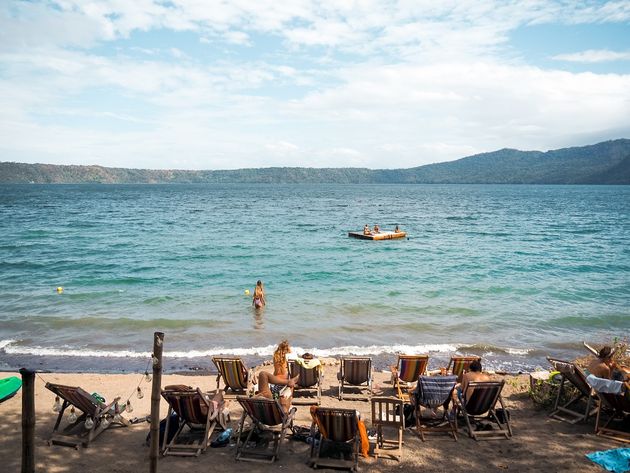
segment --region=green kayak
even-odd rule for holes
[[[0,403],[10,398],[15,395],[22,385],[22,382],[20,378],[14,376],[9,378],[0,379]]]

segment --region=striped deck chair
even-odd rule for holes
[[[310,459],[311,465],[315,468],[321,467],[346,468],[356,472],[358,467],[358,457],[360,440],[357,411],[353,409],[329,408],[317,407],[313,413],[313,423],[311,427],[314,437],[320,441],[311,443]],[[340,446],[347,445],[351,447],[350,460],[346,460],[342,454],[342,459],[322,457],[322,448],[324,444],[328,446]]]
[[[369,357],[356,357],[342,357],[340,365],[340,371],[337,376],[339,381],[339,392],[338,396],[339,400],[343,400],[344,389],[348,389],[346,385],[348,385],[355,389],[359,389],[361,392],[358,397],[352,397],[356,399],[368,400],[372,393],[372,359]],[[363,395],[363,391],[367,391],[367,395]]]
[[[462,377],[464,373],[469,371],[469,367],[472,362],[476,360],[481,361],[481,356],[452,356],[449,362],[446,373],[457,376],[457,382],[461,384]]]
[[[234,357],[218,356],[212,358],[213,362],[217,368],[218,372],[216,380],[218,391],[221,379],[223,379],[224,387],[224,394],[229,397],[233,398],[237,395],[242,395],[247,394],[251,386],[251,377],[248,370],[245,366],[240,357]]]
[[[426,373],[429,357],[428,355],[399,355],[396,367],[392,368],[392,379],[394,388],[396,391],[399,398],[406,402],[410,401],[408,392],[403,392],[403,389],[409,389],[411,384],[416,383],[419,377],[420,376]]]
[[[209,397],[198,388],[194,389],[176,386],[172,388],[167,387],[160,392],[168,405],[169,409],[165,428],[165,432],[169,432],[169,427],[173,418],[172,414],[176,413],[179,419],[178,429],[170,441],[166,440],[168,436],[164,435],[161,447],[163,456],[171,455],[180,456],[196,456],[205,451],[210,442],[210,438],[218,422],[225,430],[227,421],[223,413],[224,408],[222,395],[218,397],[216,406]],[[183,433],[186,426],[191,431],[185,442],[181,441],[180,437]]]
[[[80,445],[88,447],[92,441],[108,428],[115,425],[128,427],[129,422],[120,415],[125,411],[126,405],[118,406],[119,397],[115,398],[110,404],[105,404],[81,388],[51,383],[46,383],[45,387],[51,391],[63,401],[48,444],[70,446],[78,449]],[[59,428],[64,412],[70,406],[72,412],[75,408],[82,412],[75,422],[71,422],[60,432]],[[88,418],[93,422],[89,428],[85,426],[85,422]]]
[[[292,378],[299,375],[299,379],[293,390],[294,397],[293,404],[312,404],[321,405],[321,386],[323,378],[322,366],[318,365],[311,368],[307,368],[293,360],[288,360],[289,376]],[[303,394],[313,394],[316,396],[301,397]]]
[[[456,409],[454,403],[449,413],[449,406],[451,399],[453,390],[457,382],[457,376],[451,375],[449,376],[420,376],[418,380],[418,385],[414,393],[416,402],[416,429],[422,440],[425,441],[425,433],[434,432],[448,432],[457,442]],[[436,411],[438,408],[442,408],[442,412],[441,416],[437,416]]]
[[[630,391],[626,390],[624,383],[620,381],[606,380],[589,375],[587,379],[595,391],[599,401],[598,405],[595,429],[595,434],[630,444],[630,424],[627,420],[630,413]],[[607,415],[609,419],[603,421]],[[597,383],[592,382],[594,377]],[[621,424],[616,422],[621,420]]]
[[[596,413],[597,409],[593,402],[594,401],[593,392],[586,380],[586,375],[575,363],[547,357],[547,359],[556,371],[560,372],[561,376],[561,380],[552,411],[549,416],[559,420],[568,422],[574,424],[579,422],[588,420],[588,418]],[[561,405],[561,401],[564,399],[566,382],[567,381],[577,389],[577,394]],[[583,410],[574,408],[575,405],[585,400],[587,404]]]
[[[491,381],[471,382],[467,384],[466,392],[463,396],[463,402],[458,404],[457,412],[462,414],[466,423],[467,430],[470,437],[476,440],[483,438],[490,439],[494,439],[503,438],[508,439],[512,437],[512,431],[509,419],[509,415],[506,410],[500,394],[506,381],[501,381]],[[498,426],[498,430],[474,430],[471,423],[481,420],[490,421]],[[496,406],[498,401],[503,411],[503,416],[497,417]]]
[[[286,414],[277,400],[258,397],[236,397],[243,408],[243,412],[237,432],[236,461],[250,461],[268,463],[272,463],[279,458],[279,451],[287,429],[291,427],[294,419],[297,408],[293,407]],[[270,451],[267,447],[263,450],[248,446],[255,429],[259,432],[271,432],[273,439],[273,446]],[[252,427],[244,440],[243,438],[244,426],[247,418],[251,421]]]
[[[392,456],[400,462],[403,456],[403,434],[405,427],[404,404],[403,400],[395,397],[371,397],[371,420],[372,427],[376,429],[376,444],[373,451],[375,458],[382,454],[387,454]],[[383,432],[384,428],[396,429],[398,434],[397,441],[393,440],[385,439]]]

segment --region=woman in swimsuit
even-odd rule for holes
[[[290,409],[292,398],[292,389],[295,385],[299,377],[289,378],[287,355],[291,350],[287,340],[283,340],[278,346],[273,355],[274,374],[265,371],[261,371],[258,376],[258,384],[259,390],[257,394],[270,399],[277,399],[286,412]],[[280,396],[280,393],[285,386],[291,387],[291,392],[289,396]]]
[[[252,305],[257,309],[261,308],[266,305],[265,299],[263,285],[262,281],[258,279],[256,286],[254,290]]]

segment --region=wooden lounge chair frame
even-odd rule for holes
[[[424,443],[425,439],[425,434],[432,433],[447,433],[453,437],[456,442],[458,440],[457,433],[457,424],[456,419],[457,411],[457,407],[452,400],[452,394],[456,384],[456,378],[453,378],[454,374],[449,376],[444,376],[441,378],[452,378],[452,387],[444,403],[437,407],[442,407],[442,415],[439,417],[432,417],[433,413],[432,409],[427,407],[418,399],[416,399],[416,408],[415,412],[416,422],[416,432]],[[425,414],[427,411],[431,412],[428,418]],[[430,378],[437,378],[437,376],[429,377]],[[417,389],[421,389],[419,385]],[[419,379],[418,383],[422,382]]]
[[[596,435],[602,436],[626,443],[630,443],[630,431],[612,428],[611,423],[615,420],[619,419],[624,420],[630,413],[630,393],[623,393],[617,394],[597,392],[598,402],[595,430]],[[609,412],[609,417],[604,423],[604,412]]]
[[[552,411],[549,415],[550,417],[573,424],[584,421],[597,412],[597,407],[593,402],[594,400],[593,391],[586,380],[586,376],[582,370],[574,363],[567,361],[547,357],[547,359],[556,371],[559,371],[561,375],[561,380]],[[560,403],[565,390],[565,384],[567,381],[577,388],[578,394],[562,405]],[[578,402],[586,398],[586,407],[584,411],[577,410],[570,407]]]
[[[472,382],[468,383],[464,397],[463,402],[458,404],[458,413],[462,414],[464,418],[469,436],[475,440],[486,439],[509,439],[513,436],[509,418],[501,394],[505,381],[490,381]],[[487,431],[475,431],[472,427],[471,420],[476,421],[481,419],[493,421],[499,428],[498,432],[495,430]],[[501,423],[496,413],[496,407],[497,401],[506,414],[504,417],[505,423]],[[469,397],[466,399],[467,393]]]
[[[46,383],[45,387],[64,401],[53,428],[52,434],[48,441],[48,445],[59,445],[73,447],[77,449],[82,445],[87,448],[94,439],[107,429],[116,425],[127,427],[130,423],[120,415],[115,419],[115,414],[124,412],[126,405],[119,407],[118,402],[121,397],[116,397],[111,403],[106,404],[96,399],[82,388],[51,383]],[[74,422],[69,424],[60,432],[59,427],[65,410],[72,405],[83,413]],[[86,430],[84,423],[88,416],[94,421],[92,427]]]
[[[403,389],[410,389],[416,381],[417,383],[418,377],[426,373],[428,363],[429,359],[429,355],[424,354],[422,355],[398,355],[397,364],[392,376],[393,386],[396,391],[399,398],[407,402],[409,401],[409,395],[407,392],[403,392]],[[412,370],[404,369],[408,363],[410,365],[414,368]]]
[[[238,395],[247,395],[252,389],[252,381],[251,370],[248,370],[240,357],[224,356],[216,356],[211,359],[217,368],[216,388],[219,389],[221,380],[223,380],[224,386],[224,397],[233,399]]]
[[[451,374],[457,376],[457,382],[461,383],[463,375],[465,372],[469,371],[470,364],[474,361],[481,361],[481,356],[452,356],[450,360],[446,370],[447,374]]]
[[[352,356],[342,357],[340,361],[340,370],[338,373],[339,386],[338,399],[343,401],[344,389],[348,386],[363,391],[357,396],[352,397],[353,400],[369,400],[372,394],[372,361],[371,357]],[[356,374],[352,370],[354,364],[365,366],[365,371],[361,371]],[[364,390],[368,393],[363,394]]]
[[[358,468],[358,459],[360,440],[357,411],[353,409],[329,408],[318,407],[313,411],[314,419],[311,428],[311,432],[314,439],[311,444],[310,455],[310,462],[313,468],[323,467],[340,468],[350,469],[351,471],[356,472]],[[329,443],[346,444],[351,444],[352,453],[352,460],[330,458],[321,456],[322,447],[325,442]],[[333,427],[338,427],[342,426],[351,430],[347,431],[344,429],[328,431],[326,427],[333,423]]]
[[[251,398],[239,396],[237,400],[243,408],[243,413],[240,420],[237,432],[236,460],[267,463],[272,463],[279,458],[280,448],[287,429],[291,427],[298,408],[292,407],[286,414],[277,400],[258,397]],[[247,446],[251,439],[255,428],[260,432],[271,432],[273,439],[273,448],[263,451]],[[245,422],[248,417],[252,424],[248,435],[243,440]],[[265,414],[259,416],[259,411]],[[271,414],[270,418],[265,416]]]
[[[161,391],[162,396],[169,406],[165,428],[165,432],[169,432],[170,424],[173,420],[172,414],[176,413],[179,419],[178,429],[169,442],[165,434],[161,447],[163,456],[196,456],[205,451],[210,443],[210,438],[218,422],[225,430],[227,422],[223,414],[223,404],[214,409],[213,404],[200,389],[166,389]],[[178,443],[179,438],[186,426],[192,431],[198,430],[198,439],[190,443]],[[183,404],[188,402],[188,408]]]
[[[292,378],[298,375],[300,376],[293,390],[294,397],[292,402],[297,405],[302,404],[312,404],[321,405],[321,396],[323,376],[322,366],[320,365],[310,368],[306,368],[293,360],[288,360],[288,364],[289,376]],[[298,395],[315,393],[315,397],[298,397]]]
[[[373,451],[375,458],[383,454],[389,455],[402,462],[403,454],[403,433],[405,428],[404,407],[404,403],[402,399],[393,397],[371,397],[371,426],[376,429],[376,444]],[[383,428],[390,428],[397,429],[398,438],[395,440],[384,439]]]

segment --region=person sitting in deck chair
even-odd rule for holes
[[[454,391],[453,390],[454,395],[454,401],[462,401],[462,399],[465,395],[468,384],[471,382],[490,381],[491,379],[489,375],[482,372],[482,365],[479,360],[475,360],[471,362],[469,367],[469,371],[463,374],[461,383],[457,385]],[[455,399],[456,395],[458,399]]]

